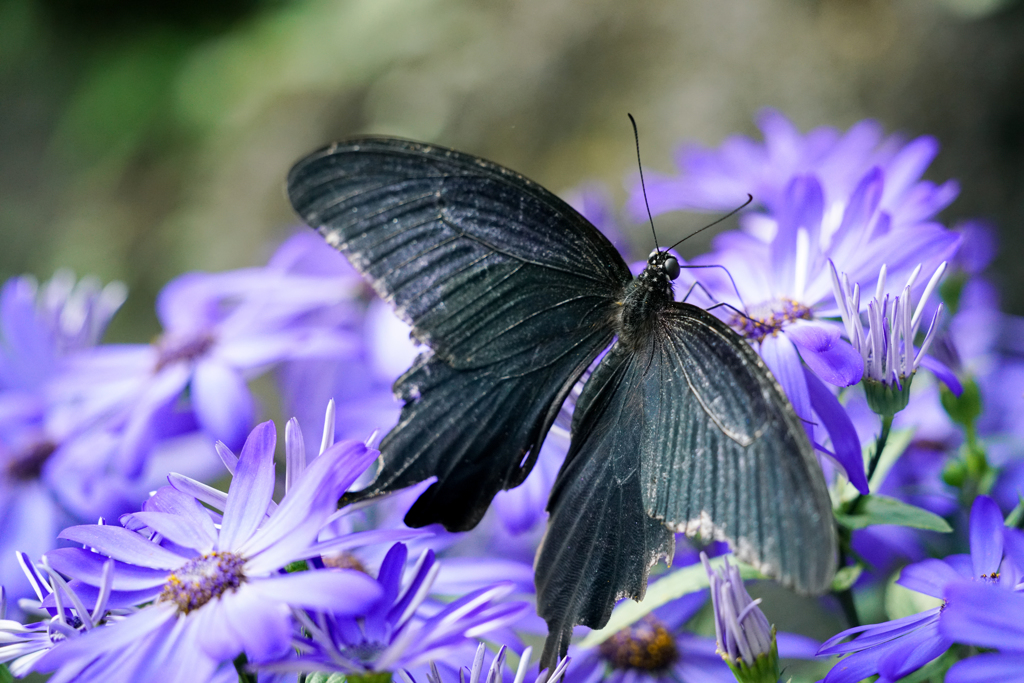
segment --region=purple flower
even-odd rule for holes
[[[488,653],[486,646],[482,642],[476,649],[472,667],[454,667],[442,665],[432,662],[429,671],[422,678],[428,683],[503,683],[559,683],[563,678],[570,662],[568,658],[561,661],[553,671],[544,670],[535,676],[530,676],[530,659],[532,648],[526,647],[519,659],[519,663],[514,675],[504,669],[507,648],[502,646],[492,660],[490,666],[485,666]],[[419,683],[410,671],[401,670],[397,673],[404,683]],[[488,672],[483,678],[485,667]]]
[[[357,442],[336,443],[311,462],[279,504],[273,505],[275,433],[271,422],[255,427],[236,462],[228,494],[220,494],[222,515],[212,513],[193,497],[169,486],[158,491],[139,512],[122,518],[123,526],[79,526],[66,529],[60,537],[91,549],[68,548],[52,551],[44,557],[56,570],[73,578],[72,586],[86,599],[97,591],[105,558],[116,560],[109,603],[113,608],[153,602],[119,621],[55,647],[36,664],[38,670],[58,670],[51,679],[54,683],[102,679],[141,680],[158,677],[170,681],[206,681],[222,665],[244,652],[254,663],[279,657],[289,650],[294,626],[292,609],[303,608],[359,614],[382,596],[378,584],[360,572],[342,568],[282,574],[288,564],[352,546],[350,539],[316,540],[321,527],[334,512],[337,499],[379,454]]]
[[[1024,622],[1021,617],[1024,612],[1024,593],[1008,593],[1003,589],[984,582],[950,585],[944,593],[948,605],[939,624],[940,632],[961,643],[1000,650],[998,653],[981,654],[957,663],[946,673],[946,683],[979,683],[996,680],[1006,682],[1024,681]],[[1019,547],[1024,551],[1024,543]]]
[[[296,612],[305,635],[292,640],[300,655],[269,663],[263,668],[276,671],[306,671],[339,672],[358,675],[414,668],[439,659],[478,636],[516,621],[528,607],[524,602],[500,603],[496,601],[511,592],[513,585],[507,582],[480,589],[444,605],[432,604],[427,599],[440,567],[431,550],[424,552],[411,570],[406,571],[407,547],[399,542],[391,548],[380,567],[377,580],[380,598],[360,612],[335,612],[328,610],[312,613]]]
[[[293,272],[305,262],[300,252],[310,246],[305,236],[287,241],[267,266],[214,274],[192,273],[175,278],[161,291],[156,311],[164,330],[155,343],[146,345],[121,344],[98,347],[71,358],[66,376],[54,386],[54,394],[68,412],[80,418],[103,422],[120,437],[118,467],[129,474],[138,474],[168,412],[172,410],[187,387],[196,426],[236,449],[253,422],[255,405],[246,381],[272,364],[292,358],[333,357],[351,352],[352,336],[337,328],[335,317],[344,315],[343,310],[332,315],[324,311],[345,306],[352,296],[351,282],[343,277]]]
[[[956,594],[957,587],[977,582],[998,586],[1005,591],[1012,591],[1022,576],[1016,555],[1004,563],[1004,543],[1008,530],[1004,527],[1002,515],[994,501],[984,496],[978,496],[972,507],[970,521],[970,555],[951,555],[944,560],[930,559],[905,567],[897,583],[906,588],[946,601],[939,607],[885,623],[855,627],[841,632],[825,643],[818,652],[819,656],[850,655],[838,661],[825,678],[825,683],[854,683],[877,673],[879,683],[891,683],[913,672],[945,652],[958,639],[971,636],[967,631],[946,623],[945,613],[951,605],[948,597]],[[1015,538],[1008,544],[1015,548],[1021,547]],[[849,642],[841,642],[852,636],[857,636]]]

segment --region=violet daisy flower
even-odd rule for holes
[[[497,602],[512,591],[513,584],[505,582],[475,591],[442,606],[425,602],[440,568],[432,550],[425,551],[411,570],[406,571],[407,547],[398,542],[391,548],[380,567],[377,580],[380,598],[361,612],[337,612],[326,610],[313,613],[295,612],[304,634],[291,642],[300,655],[269,663],[261,668],[277,671],[343,672],[350,675],[366,675],[416,667],[444,657],[454,649],[466,644],[469,639],[513,623],[529,608],[525,602]]]
[[[958,629],[956,625],[943,625],[946,610],[950,607],[949,597],[957,595],[956,587],[981,582],[1012,592],[1022,575],[1015,556],[1004,561],[1005,539],[1010,532],[1017,533],[1004,527],[1002,514],[994,501],[984,496],[978,496],[972,507],[970,519],[970,555],[952,555],[943,560],[929,559],[904,567],[897,583],[904,587],[944,601],[941,605],[929,610],[885,623],[861,626],[845,630],[827,641],[818,652],[819,656],[848,655],[835,664],[825,679],[825,683],[855,683],[878,673],[878,683],[892,683],[910,674],[942,654],[958,639],[970,636],[969,631]],[[1018,548],[1019,542],[1015,539],[1009,543]],[[841,642],[852,636],[856,637],[848,642]]]
[[[286,359],[309,357],[334,357],[349,353],[354,345],[350,334],[337,328],[335,317],[324,313],[326,309],[347,306],[352,297],[350,280],[330,274],[295,272],[305,261],[293,252],[308,245],[305,237],[288,240],[278,252],[288,258],[273,257],[267,266],[213,274],[192,272],[169,282],[157,299],[157,313],[164,330],[155,343],[110,345],[92,349],[71,359],[66,376],[54,386],[54,395],[69,412],[103,422],[120,435],[119,468],[137,474],[156,435],[158,424],[186,389],[198,426],[214,438],[236,449],[244,439],[254,418],[254,401],[246,381],[269,366]]]
[[[954,664],[945,675],[945,683],[984,683],[990,681],[1017,683],[1024,681],[1024,622],[1021,617],[1024,613],[1024,592],[1008,593],[1002,589],[983,582],[951,585],[946,589],[945,598],[948,604],[939,623],[939,631],[960,643],[998,650],[998,652],[980,654]]]
[[[31,277],[15,277],[4,284],[0,297],[0,581],[14,598],[27,597],[32,591],[15,559],[15,551],[22,550],[36,557],[52,547],[58,530],[74,521],[73,515],[89,518],[110,512],[111,507],[81,494],[85,490],[97,488],[111,494],[106,500],[117,499],[119,482],[105,480],[106,464],[101,452],[93,451],[82,457],[81,445],[91,439],[82,436],[80,423],[57,420],[48,402],[48,384],[60,375],[65,357],[97,344],[108,322],[126,298],[124,285],[115,282],[103,287],[92,277],[76,282],[73,275],[63,270],[41,286]]]
[[[47,553],[46,558],[56,570],[75,579],[73,586],[83,596],[99,584],[101,565],[109,558],[116,561],[109,604],[114,607],[153,602],[121,620],[55,647],[35,664],[39,671],[57,670],[50,681],[120,680],[206,681],[223,665],[243,653],[252,661],[271,660],[289,651],[294,624],[292,609],[305,608],[359,614],[381,597],[379,585],[361,572],[344,569],[281,573],[289,564],[345,547],[348,538],[316,543],[318,532],[335,509],[337,499],[378,455],[358,442],[337,443],[311,462],[280,504],[273,506],[275,433],[272,422],[257,425],[242,448],[220,516],[215,516],[196,499],[168,486],[155,493],[143,511],[124,517],[126,528],[106,525],[70,527],[60,537],[86,546],[92,551],[66,547]]]

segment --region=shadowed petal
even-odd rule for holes
[[[58,537],[88,546],[114,559],[139,566],[157,569],[176,569],[185,563],[187,559],[150,541],[138,534],[123,528],[107,525],[82,525],[68,528],[61,532]]]
[[[944,364],[931,356],[926,355],[921,358],[920,365],[930,371],[958,397],[962,394],[963,390],[962,385],[954,372]]]
[[[885,678],[895,681],[918,669],[943,653],[953,644],[953,640],[940,635],[936,625],[928,625],[909,634],[900,640],[901,649],[890,651],[879,659],[879,673]]]
[[[245,381],[237,371],[220,362],[213,360],[205,360],[197,363],[191,383],[192,400],[196,415],[202,427],[215,438],[235,449],[242,442],[252,422],[254,410],[253,399]]]
[[[200,533],[215,542],[217,536],[217,531],[209,512],[193,497],[170,486],[163,486],[143,504],[143,510],[169,513],[178,516],[188,521]]]
[[[364,573],[354,570],[339,569],[335,570],[318,570],[299,572],[251,582],[246,589],[264,600],[282,602],[295,606],[337,614],[350,615],[362,614],[380,598],[383,592],[378,583]]]
[[[946,674],[944,679],[945,683],[990,683],[995,680],[1004,683],[1024,683],[1024,654],[998,654],[988,653],[977,655],[954,664]]]
[[[58,548],[45,554],[46,560],[54,570],[99,588],[102,583],[103,566],[108,559],[102,555],[79,548]],[[167,570],[145,568],[115,560],[112,589],[119,591],[128,591],[141,590],[162,585],[167,580],[168,574]],[[185,558],[181,558],[182,564]]]
[[[810,400],[817,415],[831,438],[835,459],[844,469],[850,482],[863,494],[869,494],[869,487],[864,468],[864,461],[860,441],[850,417],[836,398],[812,371],[805,369],[805,376]]]
[[[194,549],[204,554],[213,550],[215,542],[215,536],[210,535],[205,528],[193,526],[189,520],[175,514],[153,511],[142,511],[128,515],[131,519],[144,525],[178,546]]]
[[[978,495],[973,504],[970,515],[970,536],[971,556],[975,578],[993,574],[998,571],[1003,556],[1003,516],[997,504],[990,497]]]
[[[798,417],[805,421],[805,429],[811,422],[811,407],[807,384],[799,356],[792,342],[784,335],[766,337],[762,343],[759,350],[765,363],[779,382]]]
[[[246,585],[235,592],[226,594],[221,597],[226,620],[239,643],[241,643],[250,661],[257,662],[283,655],[291,648],[291,613],[287,605],[282,602],[264,600],[258,592],[250,590],[251,585]]]
[[[793,323],[785,328],[785,333],[799,349],[802,359],[818,377],[835,386],[852,386],[861,380],[864,369],[863,357],[849,343],[841,339],[839,330],[835,326],[825,323],[801,320]]]
[[[266,515],[272,497],[275,480],[275,474],[273,457],[276,443],[276,432],[272,422],[268,421],[257,426],[249,436],[244,445],[237,464],[235,474],[231,482],[225,506],[218,548],[222,550],[236,550],[251,537]]]

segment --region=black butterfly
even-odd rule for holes
[[[533,467],[542,443],[568,393],[599,354],[612,345],[585,384],[574,411],[570,449],[549,497],[549,525],[535,561],[538,610],[550,628],[541,666],[565,654],[574,624],[603,627],[619,597],[643,598],[651,566],[672,555],[675,530],[730,542],[737,556],[800,592],[826,592],[836,569],[834,524],[824,479],[804,429],[782,391],[751,347],[725,324],[699,307],[673,301],[671,281],[679,275],[679,263],[666,252],[653,251],[643,272],[635,278],[610,242],[574,209],[537,184],[496,164],[448,149],[397,139],[368,137],[331,145],[299,161],[288,174],[288,193],[295,210],[353,263],[428,348],[393,388],[404,403],[400,421],[382,441],[383,469],[362,497],[377,495],[437,476],[404,518],[413,528],[439,522],[452,531],[476,526],[497,492],[520,485]]]

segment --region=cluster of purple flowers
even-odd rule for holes
[[[500,493],[478,529],[466,534],[407,529],[400,520],[425,485],[337,510],[340,495],[361,488],[376,472],[375,438],[394,424],[399,410],[389,387],[419,353],[405,327],[334,250],[309,230],[287,240],[263,267],[214,274],[190,273],[167,284],[156,304],[163,331],[151,344],[101,344],[102,332],[127,295],[124,288],[60,273],[42,286],[29,278],[11,279],[0,294],[0,664],[16,676],[53,671],[52,681],[327,681],[333,675],[370,680],[523,682],[538,675],[528,661],[544,626],[533,608],[532,559],[544,530],[546,498],[566,451],[575,390],[556,420],[535,468],[522,487]],[[777,681],[780,658],[835,657],[825,681],[897,680],[926,666],[949,681],[1023,680],[1024,520],[1024,365],[1010,354],[1021,321],[998,312],[998,295],[984,272],[995,251],[992,229],[978,222],[947,228],[935,218],[959,193],[954,181],[936,185],[921,178],[939,147],[930,137],[904,141],[866,120],[844,133],[825,127],[802,134],[778,112],[767,111],[758,119],[765,139],[731,138],[715,149],[685,147],[678,156],[679,174],[652,178],[645,192],[654,215],[671,210],[724,211],[756,198],[735,229],[716,236],[711,252],[681,263],[677,295],[714,311],[758,351],[784,390],[820,455],[840,526],[840,547],[808,552],[838,552],[843,566],[833,590],[851,621],[859,620],[858,595],[905,589],[937,600],[933,609],[822,636],[825,644],[775,630],[745,588],[737,565],[706,558],[729,552],[723,543],[696,549],[681,538],[672,568],[656,580],[668,584],[705,562],[708,580],[661,592],[679,597],[636,611],[621,631],[592,635],[570,647],[569,659],[538,682]],[[285,415],[283,477],[276,476],[277,433],[249,382],[265,372],[275,381]],[[576,205],[618,245],[625,244],[615,215],[598,189],[579,192]],[[691,632],[710,599],[715,633]],[[626,205],[633,218],[647,218],[639,184]],[[228,471],[227,492],[213,486]],[[503,665],[519,651],[514,673]]]

